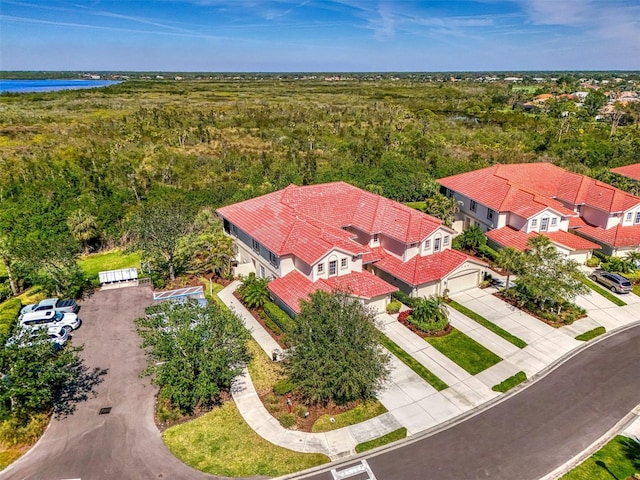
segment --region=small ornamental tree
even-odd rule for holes
[[[330,293],[323,291],[318,291],[309,295],[309,301],[302,301],[301,313],[295,318],[299,328],[289,336],[293,345],[286,356],[285,365],[289,377],[302,397],[308,402],[314,404],[325,404],[332,401],[338,404],[343,404],[360,399],[364,400],[373,398],[389,374],[389,355],[384,351],[379,342],[380,334],[375,325],[375,313],[360,302],[346,293],[338,291]]]
[[[267,286],[268,286],[269,278],[259,278],[255,276],[255,273],[251,272],[243,281],[241,285],[238,289],[238,293],[246,305],[251,308],[262,308],[270,299],[269,292]]]
[[[248,359],[246,344],[249,334],[236,315],[214,303],[204,307],[192,302],[181,304],[165,302],[147,309],[147,315],[136,320],[138,331],[143,339],[142,348],[148,348],[149,366],[146,372],[153,375],[153,379],[161,388],[160,396],[170,401],[171,405],[184,414],[191,414],[198,407],[208,407],[218,403],[221,392],[228,391],[235,377],[241,373]]]
[[[408,322],[419,330],[428,333],[435,333],[445,330],[449,323],[448,316],[448,309],[443,297],[437,297],[433,296],[428,298],[421,298],[407,319]]]

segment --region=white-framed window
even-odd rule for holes
[[[487,219],[492,220],[494,219],[495,211],[491,209],[487,209]]]
[[[635,222],[636,224],[640,223],[640,212],[639,210],[636,214],[635,220],[634,224]]]
[[[260,265],[260,278],[264,278],[266,277],[266,273],[265,269],[263,265]]]
[[[425,250],[429,250],[431,247],[431,240],[426,238],[424,246]]]
[[[444,246],[448,246],[449,245],[450,237],[451,236],[448,235],[444,236],[443,244]]]
[[[271,264],[277,267],[278,265],[279,257],[272,252],[269,252],[269,260]]]
[[[540,231],[547,231],[549,222],[549,217],[543,217],[541,220]]]
[[[379,243],[379,235],[378,233],[374,233],[373,236],[373,241],[374,245],[375,243]]]
[[[537,219],[532,219],[531,222],[531,228],[537,228]]]
[[[474,200],[470,200],[470,210],[475,212],[477,208],[477,202]]]
[[[324,263],[321,263],[317,265],[317,273],[319,274],[323,274],[324,272]]]
[[[434,238],[434,252],[439,252],[441,247],[441,236],[440,238],[439,236]]]
[[[348,260],[345,256],[344,258],[341,258],[341,269],[346,269],[348,265]]]
[[[329,276],[333,276],[337,275],[337,260],[333,260],[329,261]]]
[[[628,212],[627,211],[625,220],[627,221],[631,221],[632,219],[633,212]]]
[[[252,240],[252,249],[257,252],[261,251],[260,250],[260,244],[257,240],[253,239]]]
[[[552,217],[551,220],[551,226],[556,226],[557,224],[557,217]]]

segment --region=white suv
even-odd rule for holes
[[[47,328],[57,326],[64,329],[68,332],[76,329],[81,325],[81,321],[75,313],[69,313],[57,312],[52,310],[43,311],[23,314],[19,321],[19,323],[21,328]]]

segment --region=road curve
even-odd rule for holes
[[[553,471],[589,446],[609,430],[640,403],[640,325],[604,339],[570,359],[557,369],[516,395],[473,417],[448,429],[415,442],[366,458],[377,480],[391,479],[468,480],[480,479],[503,480],[536,480]],[[324,479],[333,478],[327,471],[303,478]]]
[[[54,420],[41,439],[32,450],[0,474],[1,479],[28,479],[49,480],[72,479],[112,480],[145,479],[212,479],[217,478],[189,468],[178,460],[167,450],[153,421],[156,388],[151,385],[147,377],[140,379],[139,375],[146,365],[146,359],[139,346],[141,342],[135,330],[133,320],[144,313],[144,308],[151,303],[151,289],[142,287],[99,291],[82,304],[80,315],[84,325],[73,334],[73,344],[86,346],[82,354],[87,367],[109,370],[102,381],[96,388],[97,396],[79,404],[75,413],[61,420]],[[99,410],[104,407],[112,407],[110,414],[99,415]]]

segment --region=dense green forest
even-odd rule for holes
[[[265,75],[252,78],[219,76],[211,80],[154,81],[132,80],[101,89],[0,95],[0,257],[23,282],[41,281],[34,272],[72,276],[78,274],[67,262],[81,252],[130,243],[128,223],[140,208],[155,202],[178,205],[194,213],[205,205],[217,207],[279,189],[291,183],[304,184],[341,180],[400,201],[420,201],[433,192],[433,179],[494,164],[548,160],[569,169],[631,187],[608,173],[609,168],[640,161],[640,102],[627,107],[615,130],[609,121],[596,121],[592,112],[555,100],[545,108],[526,113],[520,106],[539,92],[563,93],[579,87],[572,76],[528,87],[504,82],[484,83],[474,82],[428,81],[415,77],[366,76],[332,81]]]

